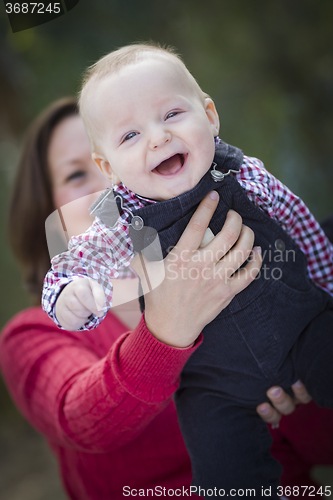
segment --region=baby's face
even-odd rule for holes
[[[108,179],[115,183],[123,182],[128,188],[141,196],[157,200],[169,199],[193,188],[208,170],[212,163],[215,150],[214,137],[218,134],[219,121],[213,102],[198,93],[176,65],[165,58],[155,57],[122,68],[114,75],[108,75],[98,82],[92,101],[92,118],[96,125],[96,135],[100,150],[94,155],[95,161]]]

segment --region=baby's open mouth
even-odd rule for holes
[[[152,172],[157,173],[161,175],[167,176],[168,175],[173,175],[179,172],[179,171],[183,166],[185,162],[185,156],[182,154],[176,154],[163,161],[152,170]]]

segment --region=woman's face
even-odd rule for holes
[[[49,144],[48,161],[51,177],[54,204],[57,211],[48,218],[49,223],[46,228],[47,233],[55,229],[57,233],[61,228],[67,231],[67,235],[63,235],[64,239],[84,232],[92,224],[94,217],[89,215],[89,208],[101,192],[112,185],[106,180],[92,160],[89,140],[84,127],[82,119],[78,116],[70,116],[59,123],[54,130]],[[114,287],[114,298],[118,297],[119,306],[113,309],[113,313],[117,315],[121,320],[131,328],[136,327],[141,315],[138,300],[128,302],[128,297],[133,297],[133,289],[136,297],[138,287],[137,280],[126,280],[127,287]],[[59,212],[63,216],[60,222]],[[66,227],[62,226],[64,221]]]
[[[48,161],[51,177],[54,204],[57,209],[61,207],[69,235],[82,233],[90,226],[93,220],[89,213],[89,208],[96,199],[100,192],[111,186],[101,173],[92,160],[89,140],[80,116],[73,115],[61,121],[55,128],[51,136],[48,154]]]

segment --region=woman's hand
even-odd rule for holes
[[[230,210],[222,229],[205,248],[199,248],[208,225],[218,203],[218,195],[214,190],[204,198],[195,212],[177,245],[164,260],[165,278],[160,285],[145,295],[145,319],[147,327],[156,338],[169,345],[177,347],[187,347],[195,341],[204,327],[214,319],[231,301],[235,296],[252,282],[258,273],[262,262],[260,248],[253,249],[254,235],[252,230],[242,224],[242,218],[235,212]],[[243,269],[238,269],[252,253],[251,258]],[[140,278],[144,280],[143,272],[138,271]],[[150,263],[146,261],[148,269]]]
[[[272,424],[272,428],[277,427],[281,419],[282,415],[287,415],[291,413],[295,410],[297,404],[305,404],[310,402],[311,398],[301,381],[297,381],[292,387],[294,394],[294,398],[285,393],[281,387],[275,386],[271,388],[267,391],[267,395],[272,404],[264,403],[257,406],[257,411],[260,417],[267,423]]]

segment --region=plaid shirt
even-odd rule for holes
[[[133,249],[129,234],[128,228],[124,223],[129,223],[129,214],[125,211],[120,214],[118,222],[114,229],[109,229],[97,216],[91,227],[83,234],[70,238],[68,251],[54,257],[51,262],[52,267],[45,277],[42,300],[43,308],[59,327],[54,311],[55,303],[62,288],[72,281],[84,277],[89,277],[99,282],[103,288],[108,302],[104,309],[104,316],[99,318],[92,314],[84,326],[79,330],[89,330],[95,328],[103,319],[112,302],[112,286],[111,279],[124,279],[136,276],[129,266],[133,257]],[[250,200],[277,222],[293,239],[307,257],[309,277],[318,285],[333,296],[333,245],[329,242],[320,226],[302,200],[293,193],[264,168],[263,164],[259,159],[244,156],[242,167],[235,177],[246,192]],[[114,187],[115,193],[122,196],[125,207],[134,210],[156,201],[145,199],[128,190],[122,183]]]

